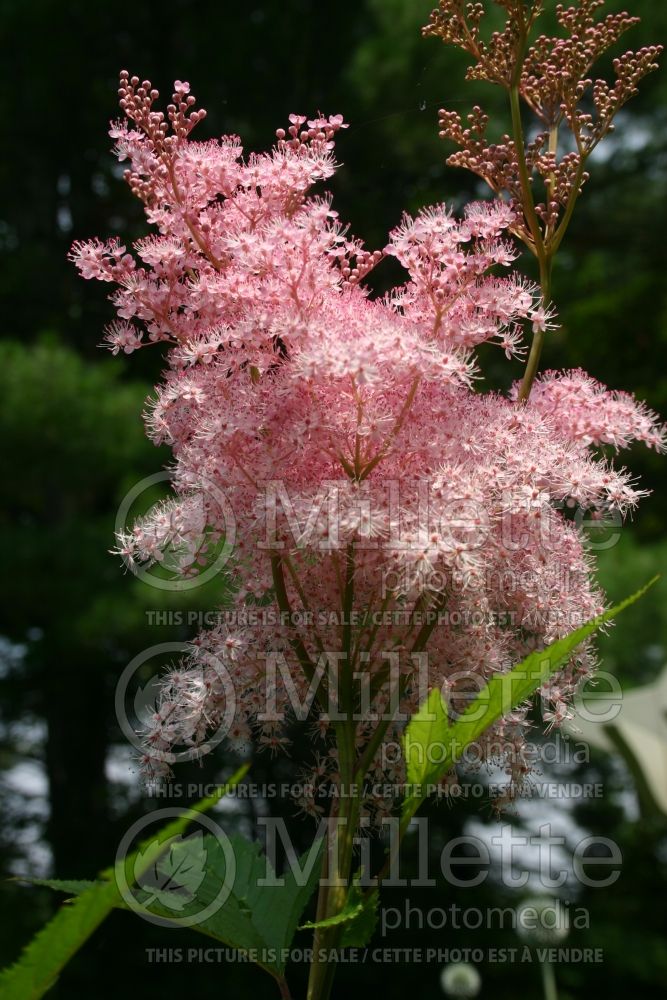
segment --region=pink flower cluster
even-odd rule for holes
[[[406,283],[383,299],[371,299],[362,280],[384,255],[366,251],[340,222],[328,196],[311,190],[335,171],[333,141],[343,119],[293,115],[270,152],[244,158],[238,138],[195,143],[188,134],[203,112],[194,112],[188,84],[178,82],[167,115],[153,109],[157,94],[148,83],[122,74],[120,96],[127,121],[113,126],[119,157],[130,162],[126,177],[158,232],[126,250],[118,241],[75,243],[71,254],[83,276],[112,282],[118,319],[106,333],[114,353],[164,340],[169,364],[146,417],[149,435],[173,448],[176,494],[118,540],[125,558],[145,564],[177,548],[181,573],[193,575],[233,537],[235,588],[228,596],[224,623],[200,633],[189,660],[165,677],[162,700],[146,735],[144,765],[149,775],[167,774],[180,752],[206,753],[222,727],[237,745],[252,739],[272,751],[288,748],[287,725],[316,691],[319,700],[308,716],[321,745],[302,807],[317,815],[318,788],[336,778],[341,762],[332,741],[336,708],[357,719],[354,755],[367,755],[369,777],[401,781],[402,765],[382,755],[401,723],[377,728],[394,695],[408,714],[424,696],[423,685],[445,685],[455,706],[495,672],[507,670],[529,651],[565,634],[603,608],[582,533],[571,517],[571,507],[628,510],[641,494],[592,446],[640,439],[659,449],[665,443],[655,417],[630,397],[609,392],[582,373],[551,373],[538,383],[529,405],[476,388],[475,348],[486,341],[517,356],[524,324],[553,325],[534,287],[510,269],[517,252],[506,235],[516,219],[506,203],[473,204],[459,221],[441,205],[402,220],[385,249],[405,267]],[[517,787],[527,771],[523,753],[524,711],[517,711],[488,734],[487,752],[497,756],[498,739]],[[575,685],[594,668],[594,655],[585,645],[545,691],[554,720],[563,720]],[[369,792],[365,811],[374,820],[391,809],[393,802]]]

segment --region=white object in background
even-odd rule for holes
[[[564,727],[572,737],[582,738],[592,746],[611,752],[622,752],[642,786],[640,793],[647,793],[655,806],[667,815],[667,666],[661,675],[651,684],[632,689],[622,695],[606,697],[602,694],[587,697],[585,706],[575,711],[574,718]]]

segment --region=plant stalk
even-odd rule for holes
[[[545,960],[540,963],[541,967],[541,971],[544,990],[544,1000],[558,1000],[558,996],[555,975],[553,966],[551,962]]]
[[[518,397],[520,402],[525,403],[528,399],[539,368],[540,359],[544,343],[545,331],[539,329],[534,332],[530,351],[523,377]],[[545,256],[540,262],[540,283],[544,307],[548,308],[551,301],[552,263],[552,256]]]

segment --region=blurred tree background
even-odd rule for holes
[[[188,639],[192,628],[151,626],[147,611],[214,608],[218,594],[213,584],[185,595],[156,591],[125,575],[117,559],[109,555],[118,503],[133,484],[164,467],[168,457],[146,442],[139,413],[161,366],[157,354],[142,351],[128,362],[97,352],[103,326],[113,315],[102,285],[81,282],[65,258],[72,239],[114,234],[129,242],[146,231],[140,207],[124,187],[105,132],[106,122],[117,114],[115,92],[120,68],[148,77],[167,95],[174,77],[188,80],[209,114],[199,136],[240,133],[247,149],[265,148],[291,111],[343,113],[351,125],[337,144],[343,167],[332,184],[339,213],[373,247],[381,246],[402,212],[442,199],[456,206],[486,193],[471,176],[443,165],[450,149],[437,138],[437,108],[467,109],[478,100],[493,113],[506,114],[494,90],[463,82],[465,59],[418,31],[430,13],[430,0],[225,0],[183,0],[123,8],[80,0],[1,0],[4,158],[0,161],[0,286],[4,343],[0,347],[0,448],[4,469],[0,534],[6,565],[0,601],[0,804],[0,869],[6,876],[34,870],[89,877],[110,861],[125,828],[156,803],[145,798],[113,710],[116,679],[135,654],[155,642]],[[555,293],[562,324],[545,351],[546,366],[584,366],[609,386],[630,389],[667,415],[667,295],[664,276],[667,265],[667,73],[651,76],[599,155],[556,271]],[[614,838],[624,853],[623,874],[611,889],[582,892],[576,903],[591,910],[591,930],[572,932],[571,945],[605,948],[605,963],[560,969],[561,997],[659,995],[667,979],[666,919],[656,904],[667,890],[667,831],[663,819],[637,813],[631,778],[618,760],[596,754],[569,779],[605,781],[605,799],[577,802],[570,815],[579,828]],[[274,985],[254,969],[236,965],[150,966],[145,948],[201,945],[189,932],[169,933],[121,914],[109,920],[61,978],[53,997],[176,996],[182,988],[204,997],[254,990],[257,997],[273,995]],[[667,493],[667,462],[638,450],[626,462],[654,492],[616,547],[600,553],[600,575],[612,598],[622,597],[657,571],[665,571],[667,547],[662,531]],[[653,680],[667,660],[667,586],[663,583],[600,643],[604,665],[629,686]],[[57,904],[48,894],[6,882],[3,890],[1,964],[10,961]],[[403,964],[380,973],[370,965],[341,971],[339,990],[380,984],[389,998],[417,985],[422,998],[440,996],[437,968]],[[513,933],[426,929],[389,935],[392,946],[459,947],[517,944]],[[482,966],[483,996],[539,996],[538,971],[531,964]],[[475,891],[448,887],[410,891],[411,906],[516,905],[496,882]],[[646,0],[613,1],[612,11],[627,6],[644,20],[626,41],[632,48],[667,38],[667,6]],[[495,819],[476,802],[432,811],[444,842],[472,821],[490,826]],[[260,757],[252,770],[256,782],[290,773],[290,764]],[[216,778],[228,762],[220,757],[195,774],[199,782]],[[388,261],[377,274],[378,288],[396,276]],[[291,826],[305,844],[313,831],[297,819]],[[269,801],[266,808],[293,816],[290,803]]]

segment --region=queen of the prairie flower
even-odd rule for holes
[[[149,436],[173,448],[176,494],[118,540],[126,560],[142,563],[161,558],[166,547],[180,552],[180,572],[195,575],[229,529],[228,508],[234,511],[234,586],[225,623],[204,631],[194,642],[190,659],[165,675],[162,700],[146,735],[144,765],[149,774],[166,774],[182,749],[205,753],[234,701],[228,737],[281,751],[288,747],[284,724],[304,704],[320,746],[304,808],[317,813],[317,786],[361,770],[373,777],[401,780],[401,762],[382,750],[430,686],[441,685],[454,709],[494,673],[507,670],[528,652],[566,634],[604,608],[582,532],[570,508],[628,511],[640,497],[627,475],[599,453],[598,445],[624,446],[637,439],[661,449],[665,438],[654,416],[630,396],[611,393],[581,372],[550,373],[537,382],[529,403],[480,389],[474,349],[487,342],[512,357],[520,354],[524,326],[543,331],[553,326],[553,310],[512,267],[517,254],[508,233],[517,227],[516,209],[503,201],[471,205],[460,220],[441,205],[401,220],[384,252],[369,253],[342,226],[327,194],[311,190],[334,173],[334,135],[344,124],[340,116],[308,120],[294,114],[271,152],[244,157],[237,137],[195,143],[190,130],[201,118],[186,83],[178,82],[166,115],[155,109],[156,90],[123,73],[120,94],[125,119],[111,128],[119,158],[128,162],[126,177],[156,231],[127,250],[117,240],[76,243],[71,254],[83,275],[111,282],[118,318],[106,332],[114,353],[164,342],[167,367],[146,415]],[[594,652],[585,643],[542,692],[551,722],[563,721],[576,685],[594,669]],[[483,752],[504,758],[518,788],[527,769],[522,750],[526,711],[518,710],[484,735]],[[363,282],[387,253],[405,268],[405,283],[382,299],[372,299]],[[335,746],[336,718],[356,721],[351,747]],[[376,819],[392,804],[369,793],[365,813]]]

